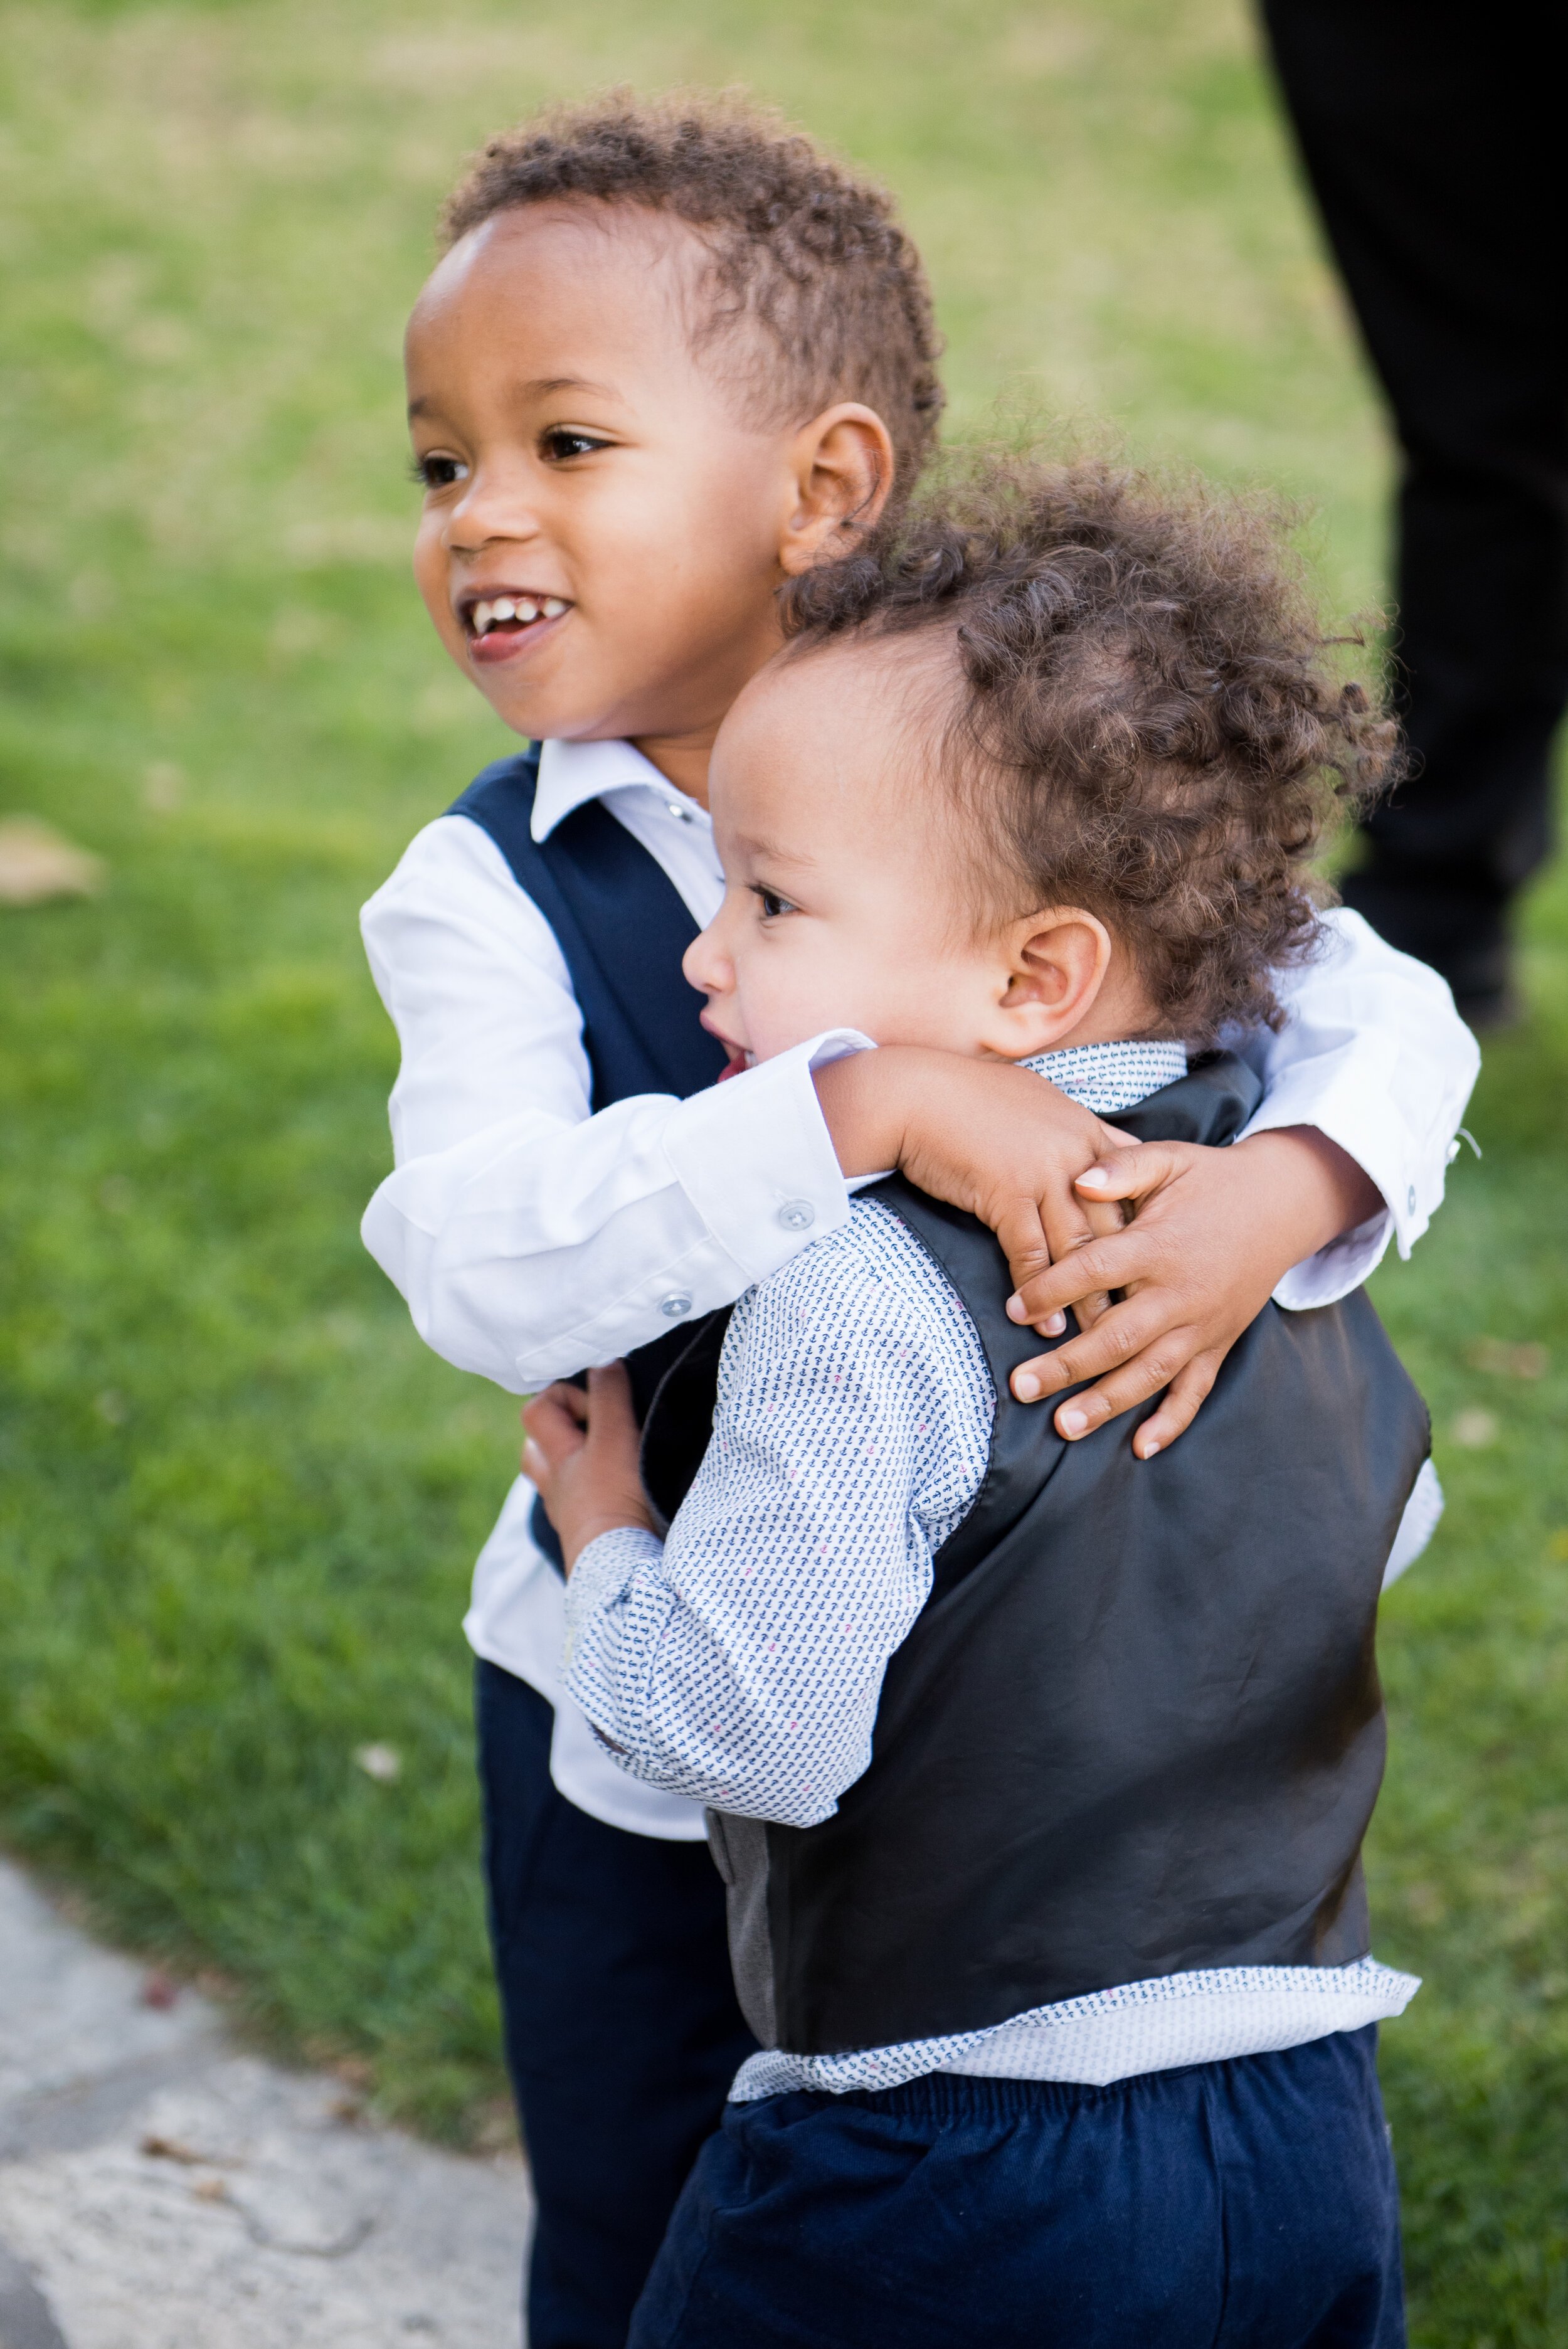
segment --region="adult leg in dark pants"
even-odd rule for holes
[[[559,1795],[548,1772],[553,1709],[535,1690],[491,1663],[477,1665],[476,1705],[492,1936],[511,2070],[533,2181],[538,2215],[527,2294],[530,2349],[622,2349],[633,2309],[699,2147],[718,2123],[734,2073],[756,2046],[735,2003],[726,1942],[723,1887],[705,1846],[638,1837],[593,1819]]]
[[[1274,59],[1324,223],[1391,406],[1403,453],[1396,568],[1401,697],[1416,771],[1367,827],[1369,857],[1344,894],[1392,943],[1436,965],[1480,1025],[1508,1007],[1507,908],[1551,848],[1550,768],[1553,736],[1568,700],[1568,184],[1557,151],[1568,18],[1536,0],[1501,0],[1480,20],[1452,0],[1263,0]]]

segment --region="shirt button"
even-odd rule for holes
[[[1412,1184],[1408,1190],[1407,1198],[1408,1211],[1412,1215],[1416,1212],[1417,1203],[1417,1195],[1416,1186]]]
[[[672,801],[666,803],[668,812],[678,821],[686,823],[690,821],[690,811],[679,802]]]
[[[689,1293],[676,1291],[665,1296],[661,1301],[659,1309],[662,1314],[672,1320],[681,1319],[691,1311],[693,1300]]]
[[[815,1209],[809,1201],[798,1199],[786,1202],[778,1211],[778,1220],[787,1230],[800,1231],[809,1228],[815,1221]]]

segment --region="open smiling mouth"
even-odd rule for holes
[[[552,595],[502,595],[465,600],[459,608],[472,658],[486,664],[506,658],[527,641],[540,637],[573,608],[567,601]]]

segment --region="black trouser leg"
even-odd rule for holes
[[[1501,0],[1480,18],[1449,0],[1264,0],[1264,15],[1309,180],[1393,414],[1403,454],[1396,564],[1400,694],[1414,772],[1367,825],[1369,857],[1345,894],[1395,944],[1436,964],[1463,999],[1483,1004],[1506,978],[1506,909],[1551,848],[1550,784],[1552,740],[1568,700],[1568,184],[1559,155],[1568,16],[1534,0]]]
[[[734,2073],[756,2046],[737,2007],[727,1959],[723,1887],[705,1846],[635,1836],[591,1818],[560,1795],[548,1775],[553,1711],[536,1690],[483,1661],[476,1668],[476,1707],[493,1942],[511,2068],[538,2208],[527,2297],[530,2349],[622,2349],[634,2307],[699,2146],[717,2124]]]

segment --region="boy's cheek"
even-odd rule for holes
[[[738,1017],[726,1022],[732,1033],[738,1028],[743,1030],[745,1046],[758,1061],[771,1060],[821,1033],[841,1026],[862,1027],[852,1006],[840,1000],[835,990],[820,995],[816,989],[796,993],[787,989],[770,992],[767,1000],[748,1002],[743,994],[738,1003]]]
[[[422,533],[416,542],[413,564],[415,582],[434,626],[447,647],[466,660],[466,639],[460,624],[451,606],[447,565],[438,542],[433,547]]]

